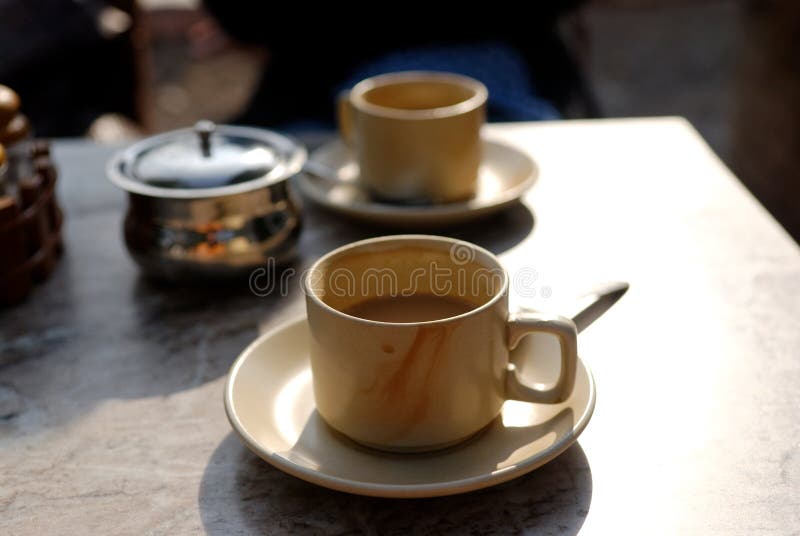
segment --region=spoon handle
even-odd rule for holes
[[[611,282],[598,285],[576,300],[574,308],[570,315],[577,328],[579,333],[599,318],[626,293],[629,287],[628,283],[622,282]]]

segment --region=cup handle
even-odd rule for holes
[[[525,312],[510,316],[508,323],[508,347],[512,351],[525,335],[536,332],[542,332],[556,335],[560,341],[561,359],[559,379],[551,387],[542,389],[528,385],[520,379],[515,365],[511,363],[507,364],[505,384],[507,399],[539,403],[560,403],[568,399],[574,387],[577,363],[577,330],[573,321],[566,317],[530,312]]]
[[[354,109],[351,102],[349,90],[342,90],[337,97],[337,118],[340,135],[347,146],[352,149],[354,144],[353,129]]]

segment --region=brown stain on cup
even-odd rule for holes
[[[385,421],[390,419],[394,424],[384,440],[394,440],[407,434],[418,424],[424,420],[431,406],[432,382],[447,355],[442,351],[454,328],[450,326],[423,326],[419,328],[409,349],[399,360],[399,366],[385,378],[379,378],[370,386],[361,392],[373,395],[376,404],[371,412],[375,417]],[[395,349],[385,342],[380,348],[386,353],[388,348]]]

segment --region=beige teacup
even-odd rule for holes
[[[364,240],[336,249],[315,263],[305,279],[307,312],[311,336],[310,351],[316,408],[330,426],[356,441],[383,450],[416,451],[439,449],[466,439],[487,426],[500,412],[505,399],[557,404],[567,399],[572,391],[577,363],[577,335],[574,323],[566,318],[535,313],[508,314],[509,278],[496,257],[482,248],[453,239],[421,235],[401,235]],[[561,344],[561,370],[559,380],[549,388],[539,388],[522,383],[508,354],[525,334],[544,331],[558,336]]]
[[[340,130],[344,139],[354,150],[360,169],[360,182],[378,198],[400,202],[447,202],[467,199],[475,194],[481,155],[480,129],[485,120],[485,105],[488,94],[486,87],[478,81],[461,75],[431,72],[401,72],[381,75],[364,80],[340,98],[339,113]]]

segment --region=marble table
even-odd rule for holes
[[[608,314],[580,336],[580,354],[594,371],[599,391],[595,415],[577,444],[546,466],[501,486],[463,495],[426,500],[396,500],[367,498],[326,490],[285,475],[249,453],[230,430],[222,407],[222,389],[229,364],[258,333],[304,311],[299,286],[287,297],[253,295],[245,282],[196,288],[159,285],[141,277],[122,247],[120,224],[126,199],[104,180],[103,166],[112,149],[70,139],[54,143],[61,170],[60,194],[66,213],[66,253],[53,276],[21,306],[0,311],[0,534],[449,534],[790,534],[800,527],[800,249],[706,146],[689,124],[680,118],[491,125],[486,134],[524,148],[539,162],[542,177],[520,206],[480,223],[436,231],[476,242],[500,254],[509,269],[535,275],[532,291],[512,298],[518,304],[556,310],[582,289],[604,280],[628,280],[632,289]],[[354,224],[309,206],[296,267],[304,267],[336,245],[393,231]]]

